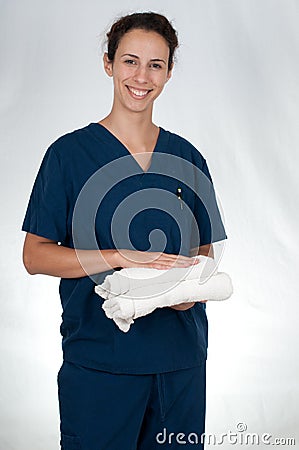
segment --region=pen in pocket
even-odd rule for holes
[[[182,194],[182,188],[178,187],[177,189],[177,193],[176,193],[178,200],[179,198],[180,204],[180,208],[183,209]]]

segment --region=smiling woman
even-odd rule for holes
[[[142,152],[151,151],[158,134],[158,127],[152,124],[152,114],[154,101],[162,92],[166,83],[171,78],[173,63],[168,64],[170,51],[167,41],[158,32],[142,29],[131,29],[125,33],[119,42],[111,60],[108,52],[104,54],[104,67],[107,74],[113,78],[114,88],[114,100],[111,113],[104,119],[100,123],[124,139],[126,144],[131,151]],[[132,121],[138,122],[139,134],[132,133]],[[145,136],[152,136],[149,142],[144,141]]]
[[[213,256],[212,242],[227,239],[217,205],[211,177],[205,159],[197,149],[184,138],[152,123],[153,104],[172,76],[175,50],[178,46],[177,33],[165,16],[152,12],[129,14],[115,22],[107,34],[108,47],[103,56],[104,71],[112,79],[114,88],[112,109],[106,117],[59,137],[47,150],[34,183],[22,229],[27,232],[24,245],[23,258],[26,269],[31,274],[40,273],[60,277],[60,294],[63,310],[61,329],[64,360],[58,375],[61,439],[62,450],[118,450],[123,449],[152,450],[161,448],[157,438],[162,424],[173,433],[205,433],[205,371],[207,354],[208,328],[204,301],[159,308],[138,320],[127,335],[119,330],[113,321],[107,318],[95,290],[94,274],[99,284],[114,269],[135,267],[159,269],[186,268],[200,261],[191,257],[197,254]],[[81,211],[76,209],[79,198],[87,194]],[[96,245],[83,239],[90,234],[96,238]],[[96,185],[91,195],[87,188],[93,179]],[[97,214],[88,209],[93,202],[98,206]]]
[[[117,114],[122,116],[127,113],[132,112],[143,112],[142,120],[150,123],[151,119],[154,100],[161,94],[166,82],[171,78],[171,69],[168,69],[167,62],[169,58],[169,48],[164,38],[158,33],[141,29],[134,29],[127,32],[121,40],[112,60],[108,59],[108,53],[104,53],[104,65],[106,73],[113,78],[114,86],[114,101],[112,110],[110,114],[102,123],[108,126],[109,120]]]

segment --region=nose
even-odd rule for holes
[[[133,78],[135,82],[142,84],[144,84],[148,82],[148,74],[147,67],[140,64],[136,69]]]

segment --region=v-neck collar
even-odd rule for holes
[[[110,145],[116,145],[120,150],[121,148],[123,154],[130,155],[133,161],[138,167],[139,171],[143,174],[147,174],[151,169],[153,162],[154,153],[163,152],[163,148],[166,148],[168,138],[166,130],[159,126],[159,132],[157,140],[154,148],[151,154],[150,164],[147,170],[145,172],[140,165],[137,160],[134,156],[124,144],[111,132],[107,128],[101,124],[97,122],[92,122],[88,125],[92,127],[95,133],[100,139],[104,141]]]

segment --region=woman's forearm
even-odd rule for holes
[[[27,271],[31,274],[44,274],[64,278],[78,278],[106,271],[118,267],[117,260],[117,251],[113,249],[103,250],[77,250],[53,243],[43,242],[35,244],[33,249],[27,251],[24,249],[23,261]]]
[[[142,267],[162,269],[167,269],[175,267],[187,267],[195,262],[193,258],[181,255],[162,253],[164,252],[148,252],[124,249],[88,250],[80,250],[67,247],[60,245],[55,241],[44,237],[27,232],[24,244],[23,255],[24,266],[29,274],[44,274],[64,278],[78,278],[103,272],[120,267]],[[199,249],[204,253],[209,250],[204,246]]]
[[[202,255],[214,258],[214,254],[213,245],[211,244],[206,244],[201,246],[192,248],[190,251],[190,256],[193,257],[198,255]]]

